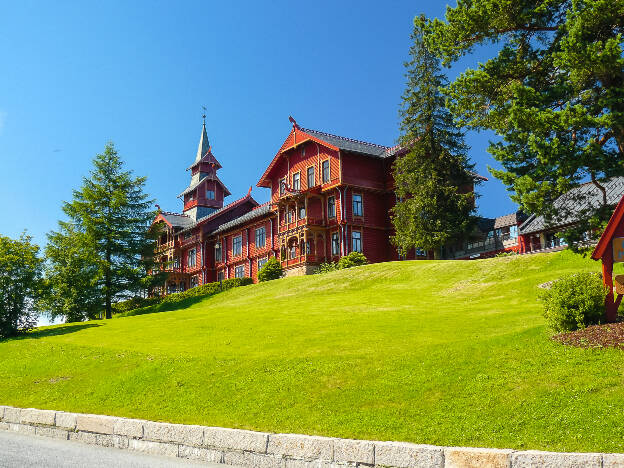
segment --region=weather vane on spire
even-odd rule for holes
[[[204,125],[205,125],[206,111],[207,110],[205,106],[202,106],[203,112],[202,116]]]

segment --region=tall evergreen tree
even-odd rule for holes
[[[447,66],[484,44],[495,44],[496,54],[463,73],[445,89],[451,111],[468,128],[494,130],[503,140],[490,145],[489,151],[502,165],[504,170],[490,171],[507,185],[512,197],[526,212],[541,215],[555,224],[574,216],[579,222],[574,229],[565,229],[564,236],[570,245],[581,240],[583,234],[598,235],[612,212],[604,182],[615,176],[624,176],[624,0],[458,0],[456,6],[447,8],[445,21],[436,19],[421,21],[427,44]],[[589,200],[579,193],[571,211],[553,203],[559,196],[585,181],[591,181],[600,197]]]
[[[89,178],[84,178],[82,188],[73,191],[73,201],[64,203],[63,210],[68,216],[79,231],[83,233],[92,244],[96,255],[106,318],[111,318],[111,303],[115,299],[129,296],[141,290],[144,284],[144,280],[154,248],[154,234],[148,227],[156,214],[148,208],[154,203],[144,192],[145,177],[133,177],[132,172],[124,170],[122,161],[112,143],[108,143],[103,153],[97,155],[93,161],[94,166]]]
[[[48,243],[45,249],[47,263],[45,269],[45,277],[46,293],[41,301],[50,318],[65,317],[66,322],[73,322],[96,318],[102,311],[103,298],[101,289],[99,284],[101,273],[99,258],[92,243],[86,234],[78,231],[72,224],[65,222],[59,222],[59,230],[48,233]]]
[[[447,84],[446,76],[442,73],[439,61],[428,49],[423,40],[422,32],[416,20],[412,36],[413,44],[410,50],[410,61],[406,63],[407,87],[402,97],[400,145],[410,149],[408,153],[397,158],[393,170],[398,201],[391,213],[392,220],[396,233],[392,240],[403,254],[414,247],[439,252],[441,246],[464,238],[475,228],[475,196],[470,189],[476,181],[472,172],[473,166],[469,161],[463,133],[455,124],[439,88]]]

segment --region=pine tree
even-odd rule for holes
[[[400,144],[409,149],[408,153],[397,158],[393,170],[398,200],[390,215],[395,229],[393,241],[402,254],[413,248],[438,251],[447,243],[463,239],[475,228],[474,194],[471,189],[476,182],[472,171],[473,167],[467,156],[468,148],[464,141],[464,135],[454,122],[439,88],[447,84],[446,76],[442,73],[439,61],[426,47],[417,19],[412,37],[414,42],[410,50],[410,61],[406,63],[407,87],[402,97]]]
[[[94,166],[89,178],[84,178],[81,190],[73,190],[73,201],[64,203],[63,210],[80,232],[84,233],[92,245],[97,258],[101,288],[106,318],[111,318],[111,304],[114,299],[125,298],[141,290],[154,248],[154,234],[148,227],[156,214],[148,208],[154,203],[144,192],[145,177],[133,177],[132,172],[124,170],[123,163],[112,143],[108,143],[103,153],[96,156],[93,161]]]

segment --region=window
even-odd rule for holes
[[[217,274],[217,281],[220,282],[224,280],[224,273],[223,271],[219,271]]]
[[[514,239],[518,237],[518,226],[516,225],[512,225],[514,226],[510,226],[510,231],[509,233],[511,238],[515,238]]]
[[[187,258],[187,266],[190,267],[194,267],[196,264],[196,249],[192,249],[188,251]]]
[[[310,240],[307,240],[305,243],[305,251],[306,255],[309,255],[311,252],[310,244]]]
[[[362,252],[361,232],[357,231],[352,231],[352,251],[357,252]]]
[[[198,277],[196,276],[192,276],[190,280],[190,288],[194,288],[194,287],[198,286]]]
[[[265,264],[267,263],[268,259],[268,258],[264,257],[266,258],[258,259],[257,264],[258,271],[260,271]]]
[[[305,205],[301,205],[299,208],[299,219],[304,219],[306,216],[306,209]]]
[[[336,215],[335,198],[336,197],[332,196],[328,198],[328,202],[327,200],[328,205],[327,209],[328,215],[328,217],[335,217]]]
[[[255,245],[258,249],[265,246],[266,238],[266,231],[265,227],[262,227],[255,230]]]
[[[173,265],[175,269],[179,269],[180,267],[180,259],[179,257],[175,257],[174,260]]]
[[[415,251],[415,255],[418,256],[426,256],[426,251],[424,249],[420,248],[416,248]]]
[[[329,160],[327,160],[322,162],[322,177],[323,183],[326,183],[330,181],[330,164]]]
[[[244,265],[240,265],[235,267],[235,278],[242,278],[245,276]]]
[[[332,241],[331,245],[332,255],[339,255],[340,249],[340,245],[339,234],[340,233],[336,232],[332,234],[332,238],[331,236]]]
[[[293,174],[293,190],[300,190],[300,173],[298,172]]]
[[[217,262],[221,262],[222,260],[222,254],[221,243],[216,243],[215,246],[215,261]]]
[[[186,287],[186,286],[185,282],[180,282],[179,287],[179,291],[185,291]]]
[[[279,183],[279,193],[280,195],[284,195],[286,187],[286,183],[285,179],[281,179]]]
[[[290,259],[294,259],[296,256],[296,244],[293,243],[290,248]]]
[[[206,199],[210,200],[214,200],[215,198],[215,191],[213,190],[206,190]]]
[[[242,254],[242,235],[241,237],[240,235],[233,238],[232,251],[233,256],[238,256]]]
[[[353,206],[353,216],[363,216],[362,203],[362,195],[360,194],[353,194],[352,204]]]
[[[315,171],[314,166],[312,166],[307,169],[307,187],[310,188],[315,186]]]

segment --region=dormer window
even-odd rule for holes
[[[206,190],[206,199],[209,200],[214,200],[215,198],[215,191],[213,190]]]

